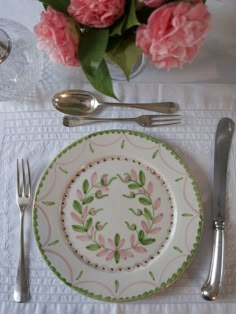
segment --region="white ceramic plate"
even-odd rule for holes
[[[192,258],[199,242],[202,229],[202,213],[200,197],[196,184],[187,167],[176,153],[166,145],[151,137],[139,132],[119,130],[112,130],[95,133],[78,140],[63,150],[48,167],[41,179],[35,198],[33,221],[35,236],[40,252],[52,271],[68,286],[87,296],[101,300],[112,301],[129,301],[139,299],[156,293],[168,286],[184,271]]]

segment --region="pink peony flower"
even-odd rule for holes
[[[157,7],[161,5],[166,1],[164,0],[143,0],[143,1],[147,6],[152,7]]]
[[[78,55],[77,51],[78,49],[79,37],[79,33],[76,28],[75,24],[73,20],[62,13],[54,11],[51,7],[47,7],[47,11],[42,12],[40,22],[34,27],[34,31],[38,40],[38,47],[46,51],[52,61],[66,65],[73,66],[79,66]]]
[[[197,0],[192,3],[182,2],[176,2],[164,5],[153,12],[148,19],[148,24],[139,26],[136,33],[136,44],[142,49],[145,54],[149,55],[150,61],[158,68],[165,68],[169,69],[174,68],[181,67],[184,63],[193,61],[199,50],[201,44],[210,28],[210,14],[201,0]]]
[[[97,1],[91,0],[71,0],[68,9],[69,14],[75,18],[79,23],[87,26],[99,28],[104,28],[109,26],[113,24],[116,20],[120,18],[124,12],[125,0],[101,0]]]

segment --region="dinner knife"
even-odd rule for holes
[[[213,208],[213,226],[214,230],[213,239],[213,245],[210,269],[207,279],[201,290],[203,298],[207,300],[214,300],[218,298],[221,291],[223,278],[224,260],[224,236],[225,214],[225,204],[226,182],[228,158],[229,152],[234,131],[234,122],[229,118],[222,118],[219,122],[217,128],[215,140],[214,172]]]

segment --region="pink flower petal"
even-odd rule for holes
[[[108,238],[108,242],[110,246],[112,249],[116,249],[114,242],[111,238]]]
[[[82,220],[79,215],[73,212],[70,213],[72,219],[79,224],[83,224]]]
[[[85,241],[86,242],[90,240],[90,237],[87,235],[79,235],[77,236],[76,237],[76,238],[82,241]]]
[[[154,217],[153,222],[155,224],[162,220],[163,216],[163,213],[162,213],[158,214],[158,215]]]
[[[121,239],[117,247],[118,250],[123,247],[125,243],[125,239],[123,239],[125,238]]]
[[[87,216],[88,212],[88,206],[84,206],[84,207],[82,211],[82,218],[85,218]]]
[[[114,257],[114,251],[112,251],[108,253],[106,259],[108,261],[112,260]]]
[[[131,252],[127,250],[121,250],[120,252],[119,250],[120,256],[120,258],[126,260],[128,258],[133,258],[134,256],[135,255]]]
[[[107,249],[103,249],[95,255],[98,257],[99,257],[107,255],[108,250]]]
[[[148,184],[147,191],[150,196],[152,195],[153,191],[153,183],[150,181]]]
[[[92,176],[91,174],[91,178],[90,182],[91,180],[91,185],[94,186],[95,182],[96,184],[97,178],[97,173],[96,172],[93,172]]]
[[[154,234],[158,233],[161,229],[161,227],[154,227],[156,228],[152,228],[149,232],[149,234]]]
[[[139,253],[146,253],[147,251],[144,247],[140,246],[137,246],[133,247],[133,250]]]
[[[81,202],[83,199],[83,194],[80,189],[77,189],[76,192],[78,198]]]
[[[137,181],[137,174],[135,170],[133,169],[131,169],[131,178],[133,181]]]
[[[161,204],[161,198],[159,197],[155,200],[153,208],[154,208],[154,210],[160,209],[159,208]]]
[[[141,220],[142,229],[143,227],[144,232],[148,233],[149,232],[149,228],[147,222],[143,220],[142,222]]]
[[[130,237],[130,244],[132,248],[134,246],[136,242],[136,238],[134,234],[133,233]]]
[[[102,234],[99,234],[98,237],[98,242],[100,246],[104,247],[105,245],[105,240]]]

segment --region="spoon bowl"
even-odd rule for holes
[[[178,110],[177,104],[173,102],[167,102],[145,103],[117,103],[103,102],[99,102],[93,94],[87,91],[79,90],[65,90],[55,94],[52,100],[53,106],[58,110],[64,113],[71,115],[85,115],[90,114],[96,111],[98,107],[107,106],[114,106],[136,108],[143,109],[161,113],[169,114],[174,113]]]

